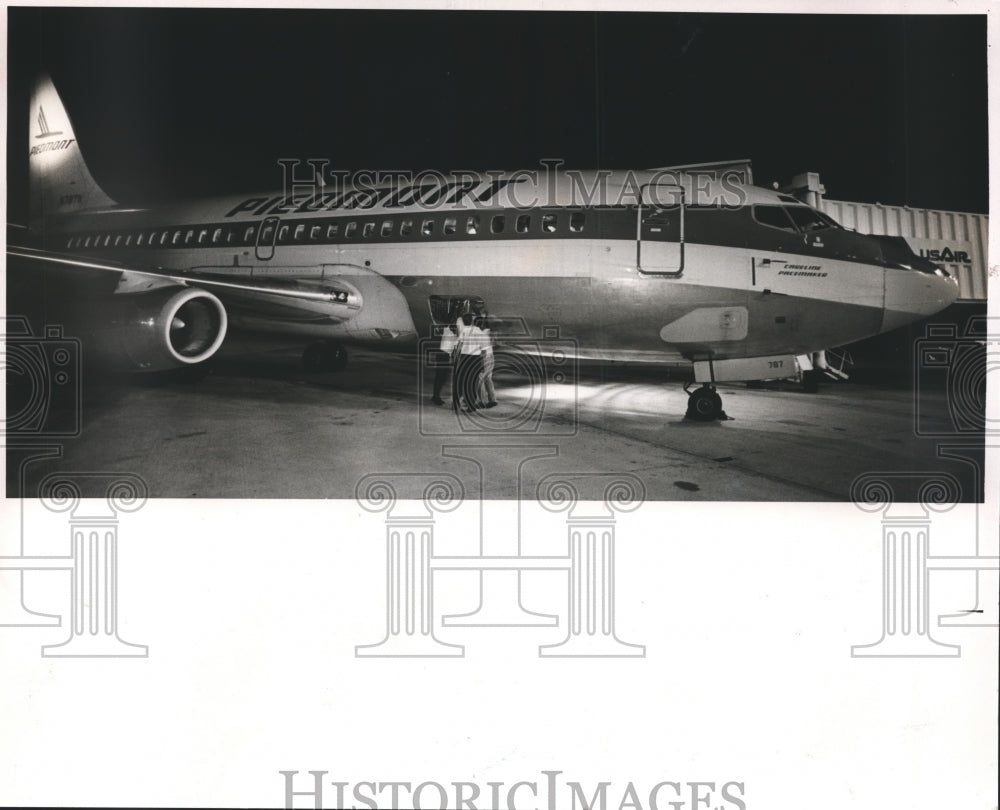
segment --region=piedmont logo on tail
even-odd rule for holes
[[[714,382],[771,378],[775,368],[795,369],[797,357],[901,327],[945,308],[959,295],[956,280],[898,240],[858,234],[791,196],[734,179],[717,164],[621,172],[471,173],[330,187],[319,182],[311,187],[149,208],[119,207],[92,178],[54,84],[45,76],[36,83],[29,112],[33,139],[60,138],[29,148],[32,240],[8,249],[22,267],[42,263],[71,272],[109,274],[106,294],[79,302],[89,347],[123,369],[157,370],[202,364],[219,349],[231,329],[301,340],[304,359],[312,370],[342,369],[350,345],[409,353],[465,307],[488,309],[499,350],[545,353],[545,336],[558,326],[561,348],[568,339],[582,359],[693,365],[696,382],[688,413],[698,419],[716,419],[723,411]]]
[[[62,135],[62,131],[53,131],[49,130],[47,121],[45,115],[44,110],[40,105],[37,120],[40,130],[39,134],[35,135],[35,139],[42,139],[54,137]],[[46,151],[62,149],[68,148],[74,139],[64,139],[62,140],[33,146],[30,151],[30,155],[35,155]]]
[[[49,130],[43,107],[39,106],[39,111],[37,119],[40,131],[36,138],[45,138],[63,134],[61,131],[53,131]]]

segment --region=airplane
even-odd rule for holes
[[[7,250],[28,268],[42,264],[96,277],[96,292],[78,298],[86,342],[120,367],[148,371],[198,366],[216,354],[230,329],[277,335],[306,343],[302,361],[309,371],[342,370],[348,346],[396,352],[415,352],[469,306],[490,311],[497,348],[546,356],[553,334],[581,360],[645,362],[692,365],[697,388],[690,390],[687,416],[706,421],[725,417],[715,383],[791,376],[799,367],[796,358],[901,327],[942,310],[958,298],[958,281],[899,239],[858,234],[795,198],[724,172],[706,174],[694,166],[636,171],[466,172],[389,182],[354,180],[330,187],[317,170],[310,183],[288,181],[282,191],[144,208],[119,206],[103,191],[88,170],[65,108],[49,76],[37,80],[29,107],[30,239]]]

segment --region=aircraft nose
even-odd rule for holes
[[[885,272],[885,292],[883,321],[881,331],[886,332],[922,319],[945,309],[959,297],[958,280],[945,271],[927,263],[929,268],[912,269],[886,267]]]

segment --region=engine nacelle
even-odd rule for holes
[[[168,286],[141,293],[118,294],[106,301],[94,311],[83,341],[84,354],[92,350],[102,361],[117,369],[127,370],[160,371],[201,363],[214,355],[221,345],[227,332],[228,320],[225,308],[217,297],[202,289],[179,286]]]

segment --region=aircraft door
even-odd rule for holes
[[[636,236],[637,268],[641,274],[675,278],[682,277],[684,266],[684,220],[686,200],[684,188],[676,183],[659,182],[642,185],[640,192],[640,202],[637,208]]]
[[[449,296],[433,295],[428,298],[433,324],[452,324],[465,313],[471,313],[476,316],[485,313],[485,302],[481,297],[472,295],[466,296]]]
[[[255,245],[255,252],[257,260],[267,261],[273,258],[275,250],[275,243],[280,221],[278,217],[270,216],[265,218],[257,232],[257,237]]]

